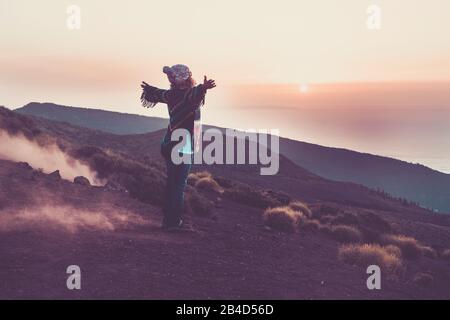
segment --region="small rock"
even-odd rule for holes
[[[33,170],[30,175],[30,180],[35,181],[39,180],[38,179],[39,173],[40,175],[39,171]]]
[[[17,166],[26,170],[33,170],[33,168],[26,162],[20,162],[16,165],[19,165]]]
[[[420,286],[423,287],[427,287],[431,286],[434,280],[434,278],[431,274],[422,272],[417,272],[419,273],[416,273],[413,280],[415,284]]]
[[[61,178],[61,176],[59,170],[57,170],[49,174],[49,177],[56,180],[60,180]]]
[[[118,183],[110,181],[109,181],[104,185],[105,190],[116,191],[127,193],[128,193],[128,190],[124,187]]]
[[[86,177],[82,176],[78,176],[74,178],[74,183],[77,184],[85,186],[89,186],[91,185],[89,180]]]

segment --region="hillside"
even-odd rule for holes
[[[425,207],[444,212],[450,212],[450,175],[439,172],[418,164],[413,164],[390,158],[341,149],[326,147],[280,137],[280,153],[300,166],[315,174],[331,180],[352,182],[366,186],[373,189],[382,190],[396,197],[408,199]],[[42,104],[32,103],[15,111],[22,113],[37,116],[52,120],[62,121],[89,128],[122,135],[157,131],[165,127],[166,120],[157,118],[147,117],[97,110],[58,106],[51,104]],[[108,123],[107,119],[112,119]]]
[[[31,115],[62,122],[66,122],[71,124],[88,128],[100,130],[116,134],[127,134],[144,133],[158,130],[167,127],[167,120],[160,118],[140,116],[138,115],[114,112],[94,109],[62,106],[51,103],[40,103],[32,102],[14,111],[27,115]]]
[[[436,171],[419,164],[413,164],[398,160],[344,149],[330,148],[283,138],[280,142],[280,152],[297,164],[323,177],[338,181],[349,181],[365,185],[371,188],[383,190],[392,195],[410,200],[419,203],[423,206],[447,213],[450,213],[450,175]]]
[[[4,134],[1,139],[18,137],[47,153],[55,152],[54,144],[67,156],[67,163],[86,165],[102,183],[96,186],[64,179],[49,168],[44,171],[25,163],[36,161],[27,153],[19,153],[14,161],[0,160],[0,241],[4,244],[0,264],[0,297],[8,299],[21,298],[62,298],[223,299],[450,299],[450,272],[447,250],[450,246],[450,218],[445,215],[433,214],[418,207],[390,198],[359,185],[327,180],[313,174],[281,155],[279,175],[268,177],[258,175],[256,166],[194,166],[194,172],[207,169],[212,175],[192,175],[186,195],[187,219],[193,226],[192,232],[168,234],[159,229],[164,179],[164,168],[159,155],[159,142],[163,131],[137,135],[117,135],[22,115],[0,107],[0,128]],[[341,252],[349,243],[365,249],[363,243],[384,245],[381,250],[397,263],[395,271],[388,265],[382,265],[382,290],[368,290],[366,286],[366,265],[375,262],[369,259],[363,263],[347,261]],[[287,231],[265,221],[262,215],[268,207],[293,206],[293,200],[307,201],[311,214],[305,211],[294,230]],[[68,291],[65,286],[65,268],[74,263],[82,268],[82,291]],[[53,170],[66,170],[57,163]],[[217,181],[219,190],[210,187]],[[199,184],[200,179],[206,179],[207,184]],[[398,235],[408,235],[407,242]]]

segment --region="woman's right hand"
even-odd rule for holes
[[[149,85],[144,81],[142,81],[141,86],[141,88],[145,90]]]

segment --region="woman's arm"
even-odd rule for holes
[[[209,81],[205,75],[203,84],[198,85],[192,88],[190,93],[188,93],[187,98],[188,102],[194,105],[204,104],[203,103],[207,90],[216,87],[215,81],[211,79]]]
[[[146,82],[142,82],[141,87],[143,91],[141,95],[141,101],[143,106],[149,108],[150,108],[154,107],[157,103],[161,102],[162,103],[167,103],[167,94],[168,90],[160,89],[159,88],[148,85]]]

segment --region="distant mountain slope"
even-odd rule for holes
[[[313,173],[328,179],[339,181],[354,182],[371,188],[380,189],[390,194],[419,203],[423,206],[445,212],[450,212],[450,175],[436,171],[421,165],[413,164],[390,158],[341,149],[326,147],[280,137],[280,153],[284,155],[298,165]],[[20,113],[37,116],[52,120],[63,121],[76,125],[111,133],[123,135],[158,131],[166,126],[167,120],[163,119],[91,109],[67,107],[50,104],[31,103],[23,107],[15,110]]]
[[[37,116],[51,120],[66,122],[75,125],[95,129],[120,135],[129,134],[143,133],[155,131],[167,127],[167,119],[141,116],[139,115],[113,112],[95,109],[62,106],[51,103],[39,103],[33,102],[15,110],[21,114]]]
[[[419,164],[413,164],[398,160],[344,149],[332,148],[286,139],[280,139],[280,153],[284,155],[299,165],[318,175],[337,181],[349,181],[365,185],[371,188],[381,189],[392,195],[412,200],[424,206],[444,212],[450,212],[450,175],[439,172]]]

